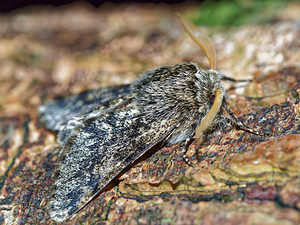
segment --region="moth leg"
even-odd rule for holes
[[[236,116],[231,110],[226,103],[225,105],[224,103],[224,107],[227,113],[228,113],[232,120],[235,126],[236,126],[242,130],[247,131],[247,132],[262,136],[265,136],[265,134],[258,131],[254,129],[249,127],[242,122],[238,120]]]
[[[251,82],[254,80],[250,79],[236,79],[229,77],[228,77],[224,75],[222,75],[221,80],[233,82],[239,83],[240,82]]]
[[[194,166],[191,162],[191,161],[186,154],[187,154],[188,147],[189,147],[193,140],[193,138],[188,137],[185,141],[184,147],[182,151],[183,153],[183,158],[185,162],[186,163],[190,166],[194,167]]]
[[[236,79],[229,77],[226,76],[222,74],[221,76],[221,80],[224,81],[228,81],[234,83],[243,83],[238,85],[239,86],[232,86],[230,87],[225,91],[234,90],[238,88],[244,87],[250,83],[253,82],[253,79]]]

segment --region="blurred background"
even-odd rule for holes
[[[177,0],[173,1],[169,0],[161,1],[146,1],[148,0],[142,1],[131,1],[113,0],[109,1],[101,0],[87,0],[83,1],[65,0],[27,0],[29,1],[23,0],[14,0],[12,1],[2,1],[1,3],[0,10],[4,12],[10,11],[19,8],[36,5],[45,5],[60,6],[76,2],[86,2],[95,7],[99,7],[101,4],[106,3],[126,3],[124,4],[131,3],[138,3],[136,2],[143,3],[141,2],[147,3],[145,2],[152,3],[163,3],[161,2],[173,4],[175,3],[186,2],[184,1]]]
[[[194,20],[200,24],[211,25],[239,25],[251,22],[255,22],[259,23],[266,22],[273,18],[276,12],[289,4],[299,2],[296,0],[268,0],[264,1],[254,0],[211,0],[189,1],[174,0],[156,1],[145,0],[143,1],[128,1],[114,0],[110,1],[100,0],[77,1],[71,0],[26,0],[17,0],[9,1],[5,0],[1,2],[0,8],[0,12],[8,12],[26,7],[35,6],[51,6],[56,7],[69,5],[73,3],[79,3],[79,2],[88,4],[94,7],[99,7],[105,4],[111,3],[116,4],[153,3],[157,4],[164,3],[172,5],[177,4],[181,4],[181,5],[194,3],[194,5],[198,5],[198,13],[201,7],[201,13],[195,16]],[[220,15],[217,17],[214,15]]]

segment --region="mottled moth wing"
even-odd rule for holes
[[[66,142],[63,147],[60,155],[61,159],[60,172],[54,187],[55,191],[49,204],[49,212],[52,218],[58,221],[63,221],[83,207],[128,165],[138,158],[154,145],[162,140],[171,133],[174,127],[170,124],[171,120],[162,120],[158,124],[148,123],[136,103],[134,96],[130,96],[119,102],[118,106],[100,115],[82,120],[78,126],[72,130],[68,137]]]
[[[49,212],[52,218],[57,221],[63,221],[81,209],[113,179],[121,173],[125,168],[158,143],[173,144],[192,139],[196,128],[211,108],[214,90],[220,90],[220,75],[214,71],[206,71],[191,63],[183,63],[171,66],[164,66],[147,72],[139,79],[124,89],[129,93],[109,102],[86,113],[75,117],[60,127],[58,141],[61,147],[59,162],[59,173],[54,185],[54,192],[49,204]],[[215,130],[227,121],[221,112],[217,112],[210,129]]]
[[[80,115],[89,111],[100,105],[104,107],[108,106],[111,101],[119,97],[126,95],[130,93],[130,85],[122,85],[120,86],[110,87],[93,90],[86,91],[79,94],[72,95],[67,97],[59,98],[52,100],[48,101],[44,104],[39,107],[38,110],[41,115],[40,119],[45,125],[47,129],[56,131],[60,130],[61,126],[74,117]]]

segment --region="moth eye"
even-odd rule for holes
[[[213,95],[215,94],[211,95],[209,103],[211,104],[209,105],[212,105],[215,99],[215,95]]]

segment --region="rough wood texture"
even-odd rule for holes
[[[78,214],[63,224],[101,224],[108,223],[143,224],[300,224],[300,125],[299,121],[300,67],[300,33],[299,24],[292,18],[278,17],[277,23],[263,27],[251,25],[220,32],[212,29],[203,29],[204,33],[212,35],[212,39],[216,46],[218,66],[229,76],[236,78],[257,78],[253,83],[227,91],[231,104],[246,124],[271,135],[266,137],[257,136],[230,128],[211,139],[197,152],[193,143],[188,154],[195,167],[189,167],[183,160],[180,145],[159,149],[138,162],[110,186]],[[7,15],[0,15],[0,158],[0,224],[55,224],[48,215],[46,207],[51,190],[58,150],[55,140],[56,134],[46,130],[38,119],[37,108],[44,100],[106,86],[132,82],[139,72],[159,66],[187,61],[200,62],[207,65],[204,55],[184,33],[168,9],[160,6],[135,6],[124,6],[95,9],[80,5],[57,9],[46,8],[31,10],[23,10]]]

